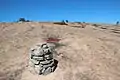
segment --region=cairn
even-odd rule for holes
[[[37,45],[34,49],[33,47],[30,51],[30,61],[29,59],[30,65],[34,70],[37,74],[42,75],[46,75],[50,73],[54,72],[55,69],[57,65],[55,62],[55,59],[53,57],[54,49],[47,43],[43,43],[45,44]]]

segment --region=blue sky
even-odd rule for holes
[[[66,20],[66,19],[70,21],[79,21],[84,22],[82,21],[88,22],[92,22],[109,23],[115,23],[116,21],[120,21],[120,0],[0,0],[0,22],[12,22],[17,20],[18,18],[23,17],[30,20],[37,21],[57,21]]]

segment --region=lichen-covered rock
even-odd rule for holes
[[[30,65],[33,69],[34,67],[35,72],[40,75],[46,75],[54,71],[56,67],[56,65],[54,61],[53,55],[54,51],[54,50],[53,46],[54,48],[53,44],[47,43],[43,43],[45,44],[40,44],[36,46],[30,50],[30,61],[29,59],[30,63]]]

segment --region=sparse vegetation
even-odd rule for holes
[[[59,35],[47,34],[46,33],[45,40],[47,42],[59,42],[60,41],[59,37],[61,37]]]
[[[81,24],[81,22],[77,22],[75,23]]]
[[[97,27],[100,25],[96,24],[91,25]]]
[[[67,21],[62,20],[61,22],[54,22],[54,24],[65,25],[69,25],[67,23],[68,23],[68,19],[67,22],[65,22]]]
[[[22,22],[26,22],[25,18],[19,18],[19,20],[17,21]]]
[[[26,20],[26,22],[30,22],[30,20]]]
[[[60,35],[56,34],[46,33],[48,34],[44,35],[45,39],[44,37],[45,42],[54,44],[56,49],[57,48],[58,48],[62,46],[67,46],[64,44],[58,42],[61,40]]]
[[[108,79],[115,80],[120,80],[119,74],[118,76],[120,63],[119,65],[120,57],[120,56],[118,56],[120,52],[119,48],[120,46],[120,27],[115,25],[101,24],[93,23],[99,27],[91,26],[94,24],[90,23],[89,24],[89,25],[85,23],[84,25],[87,25],[86,28],[82,28],[82,21],[81,24],[71,22],[68,26],[60,25],[54,25],[50,22],[45,22],[38,23],[40,22],[33,22],[27,23],[21,22],[23,23],[0,23],[0,36],[1,34],[0,43],[0,50],[1,48],[0,55],[0,69],[1,67],[0,74],[0,80],[32,80],[30,79],[35,80],[40,79],[42,80],[51,78],[51,80],[81,80],[102,80],[100,79],[106,80],[110,80]],[[53,45],[57,51],[54,55],[55,59],[59,61],[58,66],[56,69],[58,71],[56,71],[51,74],[47,76],[39,76],[34,74],[34,71],[32,74],[32,72],[28,65],[29,55],[28,57],[29,52],[29,48],[33,45],[37,43],[41,43],[48,42],[51,41],[58,43],[55,45],[57,46]],[[23,61],[25,64],[25,69],[20,66],[24,66]],[[105,27],[108,29],[101,29],[101,27]],[[76,28],[76,26],[79,27],[80,25],[80,28]],[[74,26],[75,27],[70,27],[70,26]]]
[[[82,28],[84,27],[81,26],[72,26],[70,27]]]
[[[82,28],[85,28],[86,27],[86,23],[76,22],[77,23],[80,25],[74,25],[70,27]]]
[[[26,20],[25,18],[19,18],[17,22],[30,22],[30,20]]]

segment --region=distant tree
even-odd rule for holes
[[[17,22],[30,22],[30,20],[26,20],[25,18],[19,18]]]
[[[116,25],[119,25],[119,21],[118,22],[117,20]]]
[[[65,21],[63,20],[60,22],[65,23]]]
[[[81,24],[81,22],[77,22],[75,23]]]
[[[66,23],[68,23],[68,20],[66,20]]]
[[[61,25],[67,25],[66,22],[67,21],[62,20]]]
[[[25,18],[19,18],[18,22],[26,22]]]

